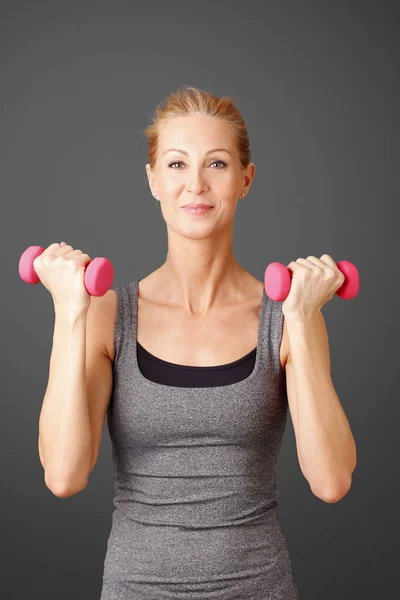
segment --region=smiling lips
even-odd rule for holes
[[[204,204],[196,203],[190,203],[188,204],[183,206],[182,208],[203,208],[213,208],[211,207],[213,206]]]
[[[191,203],[187,205],[182,207],[185,212],[195,216],[201,216],[206,214],[210,212],[213,207],[209,205]]]

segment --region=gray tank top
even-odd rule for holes
[[[107,423],[112,446],[115,494],[111,528],[104,563],[101,600],[211,600],[298,600],[297,589],[293,579],[291,561],[279,520],[276,481],[277,460],[286,424],[288,410],[285,373],[280,364],[280,348],[283,324],[282,302],[273,302],[263,290],[259,319],[257,347],[253,370],[240,381],[223,385],[196,387],[169,385],[149,380],[140,370],[137,353],[137,316],[139,279],[127,285],[116,287],[117,309],[114,336],[113,389],[107,413]]]

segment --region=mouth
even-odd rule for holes
[[[201,209],[206,208],[212,208],[212,205],[203,204],[197,203],[190,203],[186,205],[181,206],[183,207],[181,208],[193,208],[197,209],[197,208]]]
[[[193,204],[189,204],[182,207],[183,211],[192,215],[198,215],[196,216],[204,215],[212,210],[213,206],[201,204],[195,204],[191,203]]]

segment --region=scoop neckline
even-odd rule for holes
[[[208,371],[213,371],[224,370],[236,367],[250,359],[255,353],[256,355],[257,347],[254,348],[245,355],[234,361],[220,365],[212,365],[208,366],[198,365],[194,366],[190,365],[183,365],[164,360],[152,354],[136,340],[136,346],[146,355],[147,359],[167,367],[179,370],[203,372]]]
[[[147,379],[140,370],[138,362],[137,351],[138,309],[139,287],[140,278],[134,282],[135,323],[133,330],[133,345],[134,365],[137,373],[137,377],[141,380],[148,386],[158,390],[163,389],[180,393],[198,392],[203,391],[211,392],[214,390],[229,389],[234,390],[247,387],[257,375],[260,369],[261,353],[261,335],[263,319],[267,297],[264,285],[262,291],[257,332],[257,345],[249,354],[255,351],[256,355],[254,367],[251,373],[244,379],[233,383],[216,386],[203,386],[191,387],[167,385]],[[190,366],[184,365],[175,365],[187,368]]]

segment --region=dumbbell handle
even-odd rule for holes
[[[292,280],[293,272],[280,262],[272,262],[267,266],[264,277],[264,284],[266,293],[273,301],[284,301],[289,294]],[[345,277],[344,283],[335,293],[343,299],[352,299],[358,294],[359,288],[359,274],[357,269],[354,264],[344,260],[337,263],[338,269],[342,272]]]
[[[108,259],[101,257],[96,257],[85,267],[84,284],[89,295],[96,296],[103,296],[111,287],[114,275],[114,271],[112,263]],[[34,268],[33,263],[36,257],[43,253],[44,248],[40,246],[29,246],[21,256],[19,263],[19,275],[24,282],[31,284],[36,284],[41,281]]]

